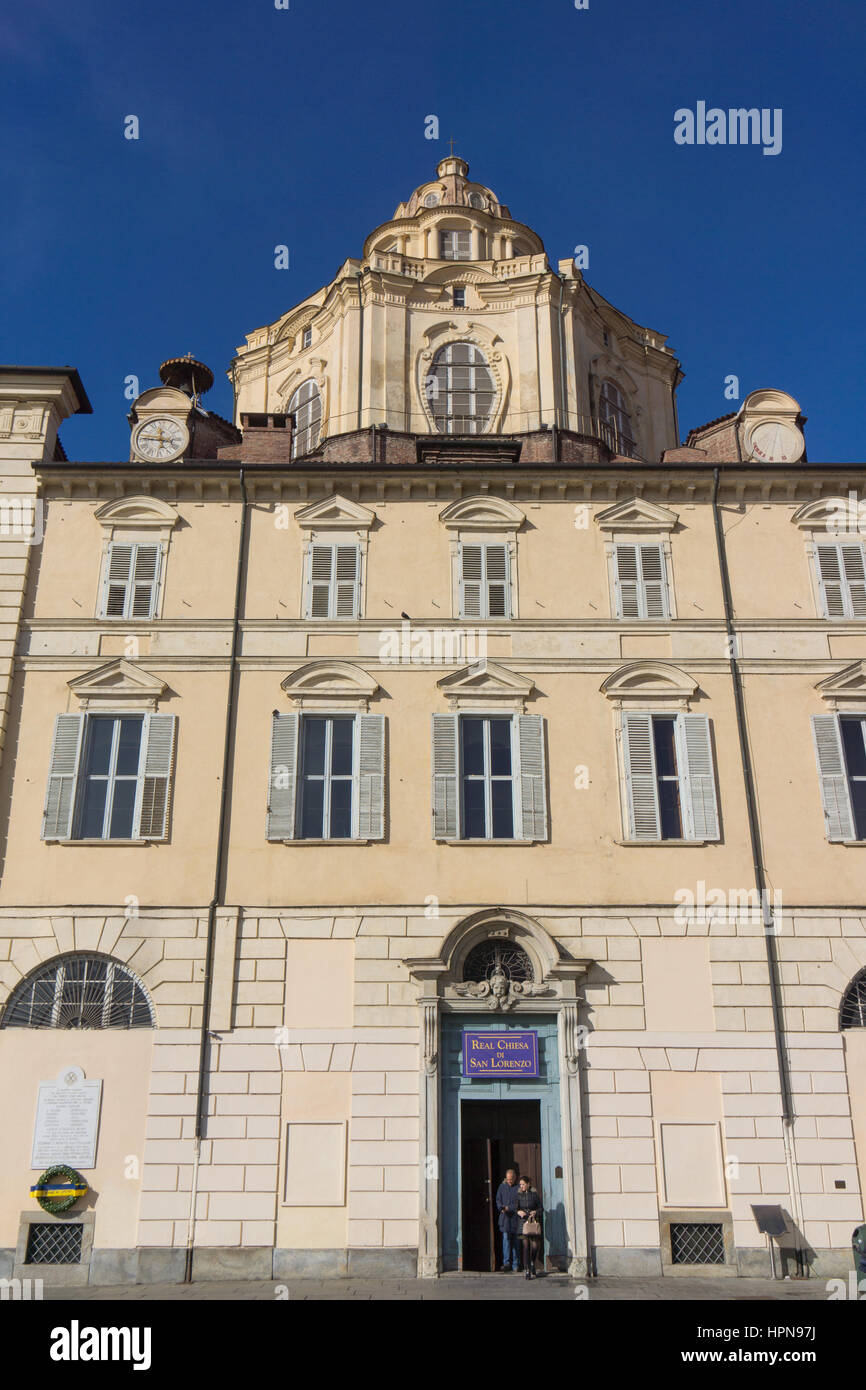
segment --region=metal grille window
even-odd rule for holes
[[[534,977],[531,962],[526,952],[521,948],[508,941],[501,941],[494,938],[481,942],[470,950],[463,965],[463,980],[473,982],[488,981],[494,973],[503,973],[509,980],[517,982],[532,981]]]
[[[83,1227],[81,1223],[34,1223],[29,1226],[26,1256],[26,1264],[65,1265],[81,1264]]]
[[[453,260],[469,260],[471,256],[471,234],[469,230],[452,230],[440,232],[440,251],[442,259]]]
[[[490,421],[496,393],[493,379],[482,351],[472,343],[456,342],[445,346],[436,353],[428,382],[428,394],[437,431],[445,433],[470,434],[482,433]]]
[[[322,400],[316,381],[308,380],[298,387],[289,400],[287,413],[294,416],[294,428],[292,438],[292,458],[301,457],[313,451],[319,442],[322,418]]]
[[[617,453],[627,456],[633,455],[635,444],[632,435],[632,427],[625,400],[619,389],[612,381],[606,380],[602,385],[600,396],[600,418],[609,425],[613,432],[614,442]]]
[[[10,997],[2,1018],[2,1027],[77,1029],[135,1028],[156,1026],[150,1002],[142,986],[133,973],[121,962],[97,955],[78,954],[66,956],[40,968],[19,984]]]
[[[719,1223],[691,1222],[671,1223],[670,1229],[672,1264],[681,1264],[724,1265],[725,1261],[723,1226]]]
[[[866,1028],[866,970],[862,970],[854,979],[843,999],[840,1011],[840,1029],[860,1027]]]
[[[154,616],[156,610],[161,551],[159,544],[123,544],[114,542],[109,545],[106,557],[102,596],[99,616],[111,618],[136,618],[145,619]]]
[[[819,585],[823,608],[823,616],[830,618],[866,618],[866,548],[861,542],[843,543],[818,543],[816,547]]]
[[[350,717],[323,718],[306,716],[301,721],[300,816],[299,839],[347,839],[352,837],[352,821],[354,719]]]

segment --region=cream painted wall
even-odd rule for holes
[[[82,1172],[91,1190],[75,1211],[96,1210],[94,1246],[101,1248],[130,1248],[137,1244],[137,1224],[153,1036],[152,1029],[118,1030],[108,1035],[100,1032],[9,1029],[0,1031],[0,1161],[0,1247],[16,1246],[21,1211],[38,1209],[28,1189],[42,1171],[31,1169],[30,1162],[39,1081],[54,1080],[64,1065],[81,1065],[88,1080],[103,1080],[100,1125],[95,1169]]]
[[[353,990],[354,940],[341,941],[292,940],[287,943],[285,1025],[289,1028],[348,1028],[352,1026]]]
[[[293,1122],[309,1122],[350,1119],[352,1073],[300,1072],[286,1074],[283,1079],[279,1174],[281,1187],[277,1210],[277,1247],[307,1249],[343,1248],[347,1245],[348,1183],[346,1189],[346,1204],[342,1206],[289,1206],[285,1204],[284,1182],[286,1155],[286,1127]]]
[[[711,1072],[655,1071],[650,1074],[652,1108],[656,1144],[660,1205],[672,1207],[721,1207],[726,1205],[726,1186],[724,1180],[721,1136],[722,1106],[721,1077]]]
[[[711,1032],[715,1026],[708,940],[700,938],[695,939],[659,938],[644,940],[641,945],[647,1030],[663,1032]]]

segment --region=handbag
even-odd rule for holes
[[[522,1234],[525,1236],[539,1236],[541,1233],[540,1223],[535,1216],[531,1216],[524,1221]]]

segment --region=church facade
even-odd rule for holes
[[[539,237],[450,155],[322,290],[246,338],[230,365],[234,420],[206,410],[211,371],[192,357],[169,359],[131,409],[128,460],[69,462],[56,434],[64,418],[91,408],[73,369],[0,367],[0,643],[0,1094],[0,1274],[99,1284],[244,1276],[438,1274],[499,1264],[492,1195],[508,1165],[530,1174],[544,1201],[544,1256],[550,1271],[592,1274],[845,1274],[866,1181],[866,579],[861,467],[807,462],[801,406],[783,390],[755,389],[736,411],[680,437],[675,394],[683,372],[665,337],[609,305],[568,259],[551,268]],[[89,1190],[67,1213],[44,1213],[28,1189],[51,1163],[79,1171]]]

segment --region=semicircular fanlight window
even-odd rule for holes
[[[502,972],[510,981],[517,982],[532,981],[534,973],[530,959],[525,951],[508,940],[495,938],[483,941],[471,949],[466,958],[463,969],[463,979],[467,982],[477,982],[488,981],[495,972]]]
[[[19,984],[10,997],[0,1022],[1,1027],[76,1029],[138,1028],[156,1026],[153,1010],[146,992],[132,971],[121,962],[99,955],[73,954],[56,959],[35,971]]]
[[[840,1029],[860,1027],[866,1027],[866,970],[862,970],[854,979],[843,999],[840,1011]]]

